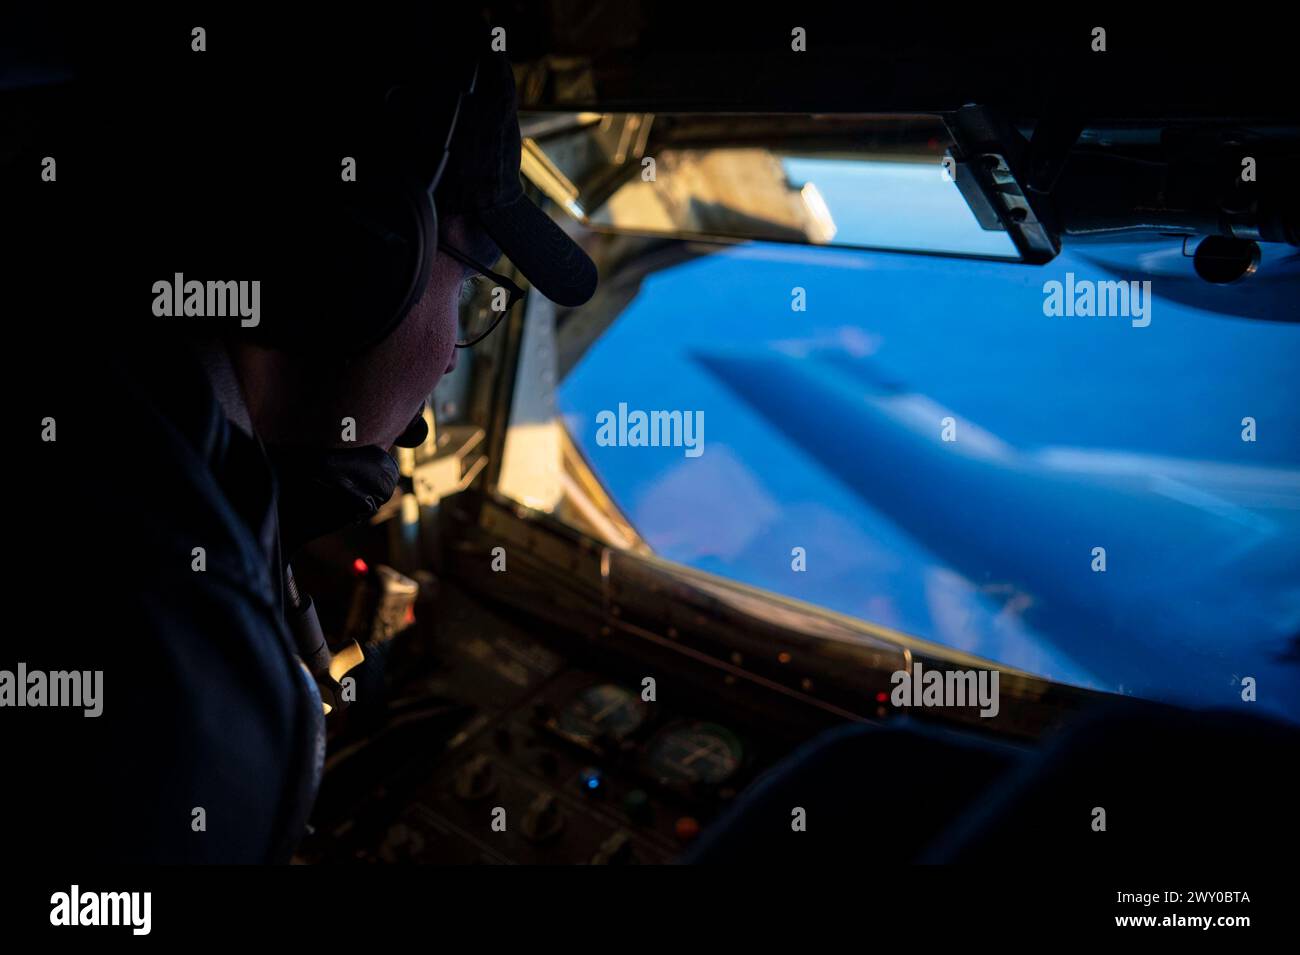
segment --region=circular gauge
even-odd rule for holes
[[[740,767],[743,756],[743,746],[737,737],[724,727],[709,722],[690,722],[676,725],[665,730],[652,740],[647,751],[653,772],[660,780],[668,783],[680,782],[717,785],[731,777]]]
[[[558,724],[560,731],[582,742],[590,742],[601,737],[621,741],[641,727],[647,718],[648,710],[637,694],[616,685],[607,683],[592,685],[579,692],[560,714]]]

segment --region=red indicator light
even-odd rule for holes
[[[364,559],[358,557],[353,562],[352,567],[353,571],[356,576],[365,576],[368,572],[368,566]]]
[[[675,834],[680,842],[687,843],[693,841],[700,833],[700,824],[694,817],[684,816],[676,820],[674,827]]]

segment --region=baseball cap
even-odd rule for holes
[[[434,198],[440,216],[462,214],[482,228],[533,287],[556,304],[572,307],[586,303],[596,291],[597,269],[585,252],[540,208],[527,199],[520,180],[521,143],[514,78],[509,61],[503,54],[488,54],[480,64],[474,92],[464,99],[451,145],[449,157]]]

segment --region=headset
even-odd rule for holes
[[[478,81],[478,52],[469,40],[481,26],[486,50],[486,25],[476,20],[469,25],[449,19],[442,27],[425,25],[422,37],[390,28],[348,43],[346,70],[319,72],[308,89],[300,82],[278,92],[277,104],[311,145],[293,155],[296,180],[285,195],[276,197],[267,235],[258,238],[263,269],[280,277],[281,298],[264,309],[262,323],[248,335],[253,341],[281,350],[347,357],[364,351],[384,339],[414,307],[426,290],[439,233],[434,193],[446,168],[462,107]],[[351,176],[343,168],[350,160]]]

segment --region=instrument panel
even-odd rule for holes
[[[662,787],[696,793],[728,783],[740,772],[745,760],[745,747],[737,735],[725,726],[704,720],[676,719],[664,725],[651,718],[651,707],[635,689],[611,682],[593,682],[576,691],[560,709],[558,717],[546,720],[546,727],[570,742],[603,754],[631,749],[636,753],[630,768]],[[644,746],[627,746],[644,736]],[[644,733],[647,724],[653,727],[651,734]]]
[[[472,598],[444,592],[438,601],[438,626],[408,642],[417,659],[389,661],[398,678],[385,705],[381,730],[330,741],[332,756],[300,861],[569,864],[669,863],[709,825],[761,770],[785,754],[793,744],[729,712],[717,693],[702,692],[672,672],[636,673],[614,654],[592,654],[563,634],[539,634],[507,623]],[[356,704],[347,716],[365,718]]]

